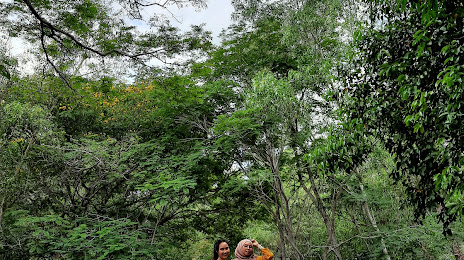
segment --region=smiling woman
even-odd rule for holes
[[[273,253],[267,248],[262,247],[256,240],[245,239],[240,241],[235,250],[235,259],[233,260],[243,260],[247,259],[252,260],[269,260],[273,259]],[[253,247],[255,247],[259,249],[262,254],[262,256],[258,256],[254,255],[254,252]]]
[[[225,239],[220,239],[215,242],[213,252],[213,256],[212,260],[223,260],[227,259],[230,253],[230,249],[228,244]]]

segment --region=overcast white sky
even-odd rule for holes
[[[173,25],[185,30],[189,29],[191,24],[198,25],[203,23],[207,25],[205,27],[208,31],[212,31],[215,43],[219,43],[218,38],[217,38],[221,31],[226,28],[231,24],[231,15],[233,11],[233,8],[231,4],[231,0],[209,0],[207,4],[209,8],[205,9],[202,9],[197,12],[194,7],[187,7],[180,9],[178,9],[175,7],[170,8],[171,12],[174,14],[181,23],[171,19]]]
[[[154,13],[162,13],[171,20],[171,24],[179,28],[184,31],[189,30],[191,25],[196,25],[205,24],[205,29],[212,32],[213,39],[213,43],[217,44],[221,43],[218,37],[222,30],[228,27],[231,23],[231,15],[233,11],[233,8],[231,4],[231,0],[208,0],[206,9],[195,10],[195,8],[190,6],[181,8],[180,9],[175,6],[168,7],[170,12],[168,12],[160,8],[145,9],[143,15],[149,16]],[[7,43],[10,54],[17,56],[24,55],[26,47],[23,41],[19,39],[12,39],[10,38]],[[22,71],[28,73],[28,72],[32,73],[31,68],[32,68],[31,61],[29,61],[22,65]],[[139,26],[139,31],[147,30],[148,26],[140,21],[134,21],[135,25]],[[3,39],[2,42],[6,42]]]
[[[148,16],[154,13],[163,13],[171,20],[171,24],[185,31],[189,29],[191,25],[199,25],[203,23],[205,24],[205,29],[212,32],[214,38],[213,42],[216,44],[220,43],[218,36],[223,29],[230,25],[231,21],[231,15],[233,11],[233,8],[231,4],[231,0],[209,0],[207,3],[208,7],[205,9],[196,10],[192,7],[184,7],[180,9],[175,6],[171,6],[169,9],[170,13],[160,8],[145,9],[143,14]],[[20,40],[14,39],[11,43],[10,50],[13,55],[21,54],[24,50],[24,47]],[[146,25],[139,21],[135,21],[135,24],[140,26],[141,31],[149,28]],[[172,17],[174,14],[175,18]]]

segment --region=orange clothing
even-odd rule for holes
[[[267,248],[263,248],[259,251],[262,253],[262,256],[257,256],[257,260],[269,260],[273,259],[273,253]]]

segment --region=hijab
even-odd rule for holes
[[[255,260],[257,259],[253,252],[250,256],[245,256],[241,253],[245,243],[247,242],[251,243],[251,240],[247,239],[242,239],[238,244],[235,250],[235,259],[233,260]]]

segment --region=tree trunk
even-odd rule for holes
[[[334,191],[334,195],[332,201],[332,217],[330,218],[326,211],[322,207],[323,214],[321,213],[323,217],[327,232],[328,237],[326,246],[324,250],[323,257],[324,260],[328,258],[329,253],[332,252],[335,254],[336,259],[340,259],[341,260],[342,258],[341,254],[338,248],[339,245],[335,234],[335,212],[339,196],[342,190],[340,186],[337,192]],[[320,198],[318,193],[316,189],[316,197]],[[322,204],[322,200],[320,200],[321,202]]]
[[[364,213],[372,226],[379,234],[381,232],[380,231],[377,225],[374,215],[371,213],[370,208],[367,202],[367,197],[364,191],[363,185],[362,182],[362,177],[360,173],[359,172],[357,166],[356,168],[355,166],[354,171],[357,176],[359,183],[361,192],[363,199],[362,206]],[[383,236],[381,239],[382,250],[387,260],[391,259],[388,252]]]
[[[280,204],[276,206],[282,209],[278,214],[279,221],[281,225],[282,233],[287,242],[289,243],[292,249],[292,259],[301,260],[303,259],[303,257],[295,242],[295,237],[293,231],[293,225],[292,221],[290,208],[288,200],[283,188],[281,179],[278,171],[276,171],[275,174],[274,186],[274,190],[276,194],[275,203]]]
[[[332,206],[333,215],[332,220],[329,216],[323,206],[323,202],[318,192],[315,181],[309,169],[307,169],[309,178],[311,185],[311,190],[307,187],[304,181],[301,173],[298,174],[300,184],[303,188],[306,193],[315,205],[318,211],[321,215],[325,224],[327,232],[327,242],[325,250],[324,248],[323,259],[327,260],[329,253],[332,252],[335,254],[336,259],[341,260],[342,258],[341,254],[338,247],[338,242],[336,238],[335,229],[334,219],[336,207],[336,201],[333,201]]]
[[[3,232],[2,227],[3,215],[3,211],[5,202],[5,198],[3,195],[0,202],[0,235]]]
[[[283,241],[283,259],[286,259],[285,240],[289,243],[292,249],[292,259],[301,260],[303,259],[303,257],[295,242],[295,237],[293,231],[293,227],[289,202],[288,198],[283,187],[283,182],[280,175],[279,164],[279,157],[276,153],[274,148],[271,142],[267,142],[266,153],[266,157],[267,163],[270,169],[273,176],[273,181],[272,185],[275,193],[274,202],[276,209],[280,209],[276,213],[276,217],[278,220],[276,219],[281,226],[279,228],[280,235],[285,237],[281,237],[281,241]],[[280,150],[283,150],[283,144],[280,148]]]
[[[460,244],[454,241],[453,241],[451,245],[452,252],[455,257],[456,260],[464,260],[464,255],[461,250],[460,245]]]
[[[279,245],[281,250],[280,255],[281,253],[281,259],[287,259],[287,256],[285,244],[285,237],[282,225],[283,224],[279,223]]]
[[[328,238],[327,241],[326,247],[324,248],[323,259],[326,260],[328,259],[329,252],[333,252],[335,255],[336,259],[337,259],[341,260],[342,258],[341,254],[338,248],[338,242],[336,238],[334,224],[329,218],[325,218],[324,221],[327,231]]]

